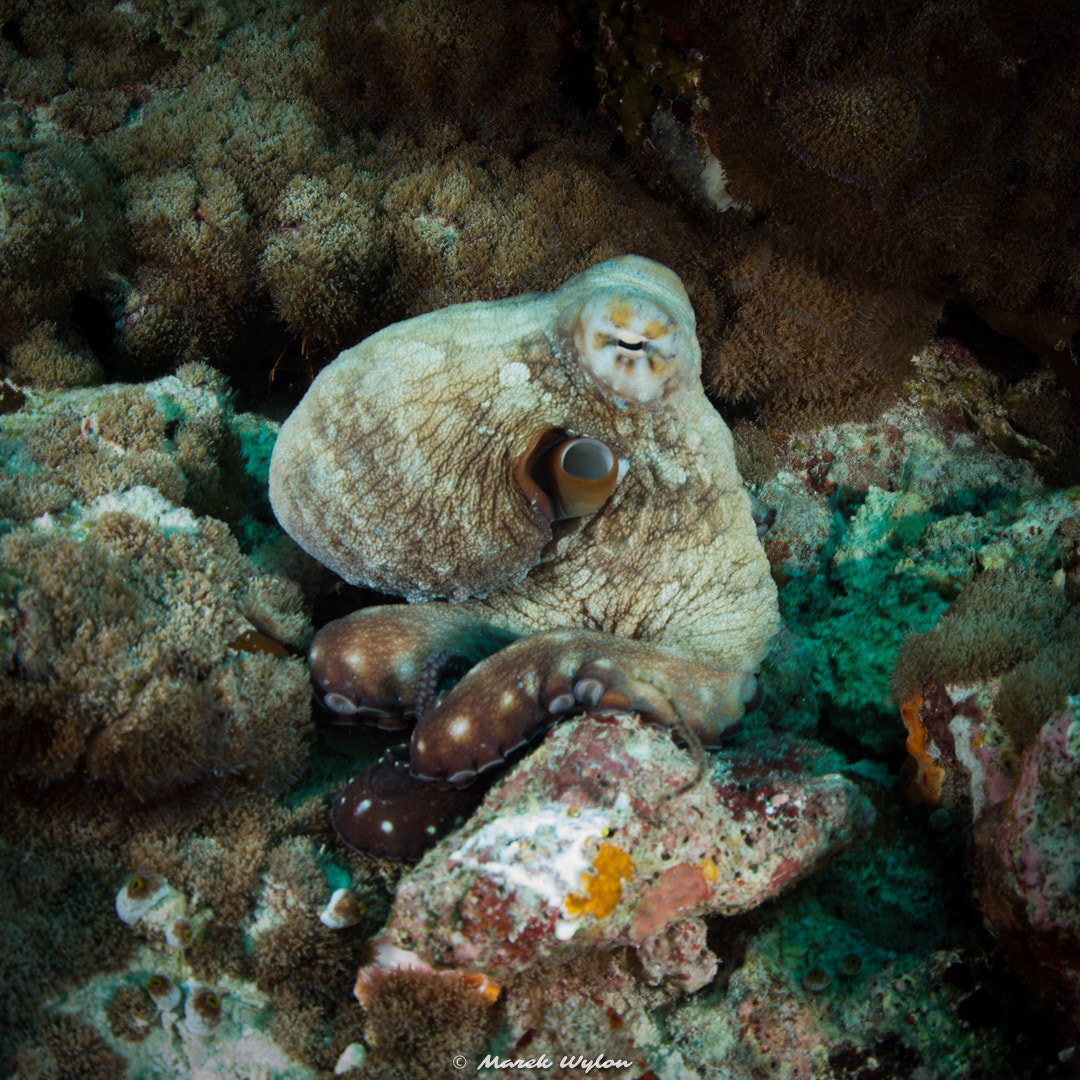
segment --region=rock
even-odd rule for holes
[[[697,784],[692,756],[677,747],[669,733],[647,726],[633,713],[609,712],[562,725],[491,793],[473,819],[434,848],[401,883],[383,939],[427,963],[507,977],[540,960],[590,947],[643,946],[650,958],[671,951],[657,940],[673,927],[702,914],[733,914],[751,909],[802,878],[869,828],[875,813],[855,785],[835,773],[813,774],[823,749],[809,743],[773,743],[767,756],[754,744],[715,755]]]

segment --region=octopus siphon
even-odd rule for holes
[[[335,805],[334,824],[346,843],[378,854],[415,858],[476,801],[477,780],[563,717],[584,711],[624,708],[715,747],[761,699],[756,674],[779,623],[776,590],[735,460],[731,433],[703,392],[693,307],[677,275],[657,262],[629,254],[595,265],[549,293],[456,305],[389,326],[343,353],[320,373],[279,433],[270,465],[270,499],[281,525],[309,554],[347,580],[410,601],[367,608],[326,625],[314,638],[309,657],[315,695],[333,719],[397,728],[416,722],[410,740],[353,780]]]

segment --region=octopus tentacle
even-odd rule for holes
[[[350,846],[370,854],[415,860],[444,833],[469,815],[483,798],[484,790],[478,785],[466,790],[419,780],[410,775],[407,746],[403,744],[387,751],[376,763],[353,778],[335,802],[332,820],[335,831]]]
[[[436,650],[424,662],[417,680],[417,687],[414,702],[414,712],[417,719],[421,718],[435,705],[440,692],[448,681],[455,682],[473,666],[474,660],[465,654],[454,649],[444,647]]]
[[[424,705],[428,704],[444,672],[432,670],[431,657],[456,657],[460,670],[505,646],[514,637],[464,608],[440,603],[417,606],[392,605],[365,609],[325,625],[315,637],[308,655],[314,692],[335,723],[370,723],[392,730],[407,726],[415,715],[418,690]],[[427,686],[434,675],[435,687]]]
[[[411,768],[416,777],[465,786],[566,715],[598,708],[633,709],[652,722],[678,729],[684,722],[704,745],[713,747],[739,727],[743,716],[759,699],[754,672],[720,672],[650,644],[597,633],[561,630],[544,632],[521,639],[477,664],[415,727],[411,744]]]

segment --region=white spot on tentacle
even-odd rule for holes
[[[458,716],[452,719],[447,726],[446,731],[448,736],[456,741],[461,741],[468,738],[472,732],[472,723],[470,718],[466,716]]]

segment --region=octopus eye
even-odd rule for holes
[[[559,432],[552,430],[537,440],[531,453],[522,458],[515,467],[514,478],[531,504],[551,521],[583,516],[599,509],[612,493],[619,477],[619,463],[612,449],[599,440],[583,437],[561,437]]]
[[[679,367],[693,366],[695,346],[675,317],[648,297],[634,294],[616,298],[601,292],[588,301],[577,313],[572,327],[573,339],[579,361],[590,378],[603,391],[625,402],[650,403],[664,396],[672,375],[670,361],[678,357],[685,359]]]
[[[566,441],[555,449],[551,465],[551,482],[556,518],[578,517],[593,512],[603,505],[614,488],[618,475],[618,463],[610,448],[601,441],[589,438],[575,438]]]

